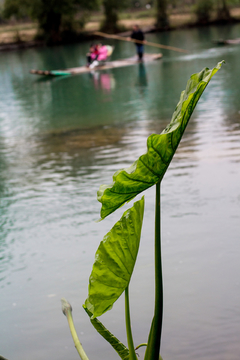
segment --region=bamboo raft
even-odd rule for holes
[[[235,38],[237,39],[233,39],[223,40],[224,39],[215,40],[214,43],[216,43],[218,45],[223,45],[240,44],[240,38]]]
[[[52,70],[30,70],[31,75],[32,74],[50,76],[55,76],[74,75],[91,72],[95,70],[106,70],[116,68],[129,66],[137,64],[139,62],[136,57],[132,57],[132,58],[125,59],[106,62],[105,63],[100,65],[93,68],[90,68],[86,66],[77,67],[73,68],[66,69]],[[162,53],[154,54],[145,53],[144,56],[144,63],[153,61],[158,60],[162,58]]]

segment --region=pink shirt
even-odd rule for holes
[[[106,46],[104,44],[98,51],[99,54],[97,60],[99,61],[103,61],[107,59],[108,54],[108,50]]]
[[[98,54],[98,51],[95,51],[91,53],[91,59],[94,60]]]

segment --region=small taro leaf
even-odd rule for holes
[[[129,358],[129,351],[126,346],[119,341],[108,329],[106,329],[104,325],[96,318],[92,319],[92,313],[87,307],[85,303],[83,306],[85,310],[89,316],[91,322],[94,327],[103,338],[110,343],[110,344],[118,354],[121,358],[123,360],[128,360]],[[91,305],[88,306],[91,308]]]
[[[180,100],[175,110],[170,123],[161,134],[154,134],[150,135],[147,141],[147,153],[143,155],[128,168],[117,171],[113,176],[113,183],[109,185],[101,185],[98,192],[98,201],[102,203],[101,214],[101,218],[103,219],[124,204],[132,199],[138,194],[155,184],[161,181],[172,159],[181,139],[193,111],[204,90],[212,77],[221,67],[223,61],[211,70],[205,68],[199,73],[192,75],[188,82],[185,90],[181,94]]]
[[[89,311],[93,314],[92,318],[100,316],[112,307],[113,303],[117,300],[128,285],[134,268],[139,246],[143,218],[144,206],[144,196],[142,199],[134,203],[132,207],[124,213],[122,217],[104,237],[100,244],[96,253],[92,271],[89,281],[88,298],[85,303],[85,305]]]

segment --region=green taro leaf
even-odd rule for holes
[[[185,90],[181,94],[180,100],[175,110],[170,123],[161,134],[153,134],[148,137],[147,142],[147,153],[143,155],[128,168],[117,171],[113,176],[113,183],[109,185],[101,185],[98,192],[98,200],[102,203],[101,214],[101,218],[103,219],[124,204],[132,199],[138,194],[155,184],[161,181],[172,159],[181,139],[193,111],[204,90],[212,77],[221,67],[223,61],[210,71],[207,67],[198,73],[191,76],[188,82]]]
[[[84,304],[83,306],[89,317],[92,324],[98,332],[104,339],[110,343],[110,344],[115,350],[121,358],[123,360],[128,360],[129,358],[129,351],[126,346],[117,339],[97,318],[92,319],[92,315],[93,315],[88,309],[86,305]],[[88,305],[91,307],[90,303]]]
[[[95,260],[89,282],[88,297],[85,303],[85,307],[93,314],[92,319],[101,315],[112,307],[113,303],[117,300],[129,284],[137,256],[139,245],[143,218],[144,206],[144,196],[142,199],[134,203],[132,207],[124,213],[122,217],[104,237],[99,246],[95,256]]]

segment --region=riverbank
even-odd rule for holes
[[[37,23],[20,23],[4,25],[0,25],[0,51],[12,50],[44,45],[44,42],[40,40],[35,40],[38,32]],[[157,31],[155,27],[155,17],[153,16],[153,12],[146,12],[136,12],[127,14],[123,14],[120,16],[119,25],[124,31],[123,35],[128,35],[134,23],[137,24],[142,28],[145,33]],[[169,19],[169,26],[168,30],[175,30],[181,28],[188,28],[201,26],[203,25],[198,23],[196,18],[192,12],[178,12],[170,14]],[[77,41],[81,40],[92,39],[94,31],[98,31],[103,17],[102,15],[96,15],[91,17],[89,21],[87,22],[83,31],[77,37]],[[232,19],[228,22],[240,22],[240,7],[231,8],[230,12]],[[206,25],[219,24],[214,17]]]

